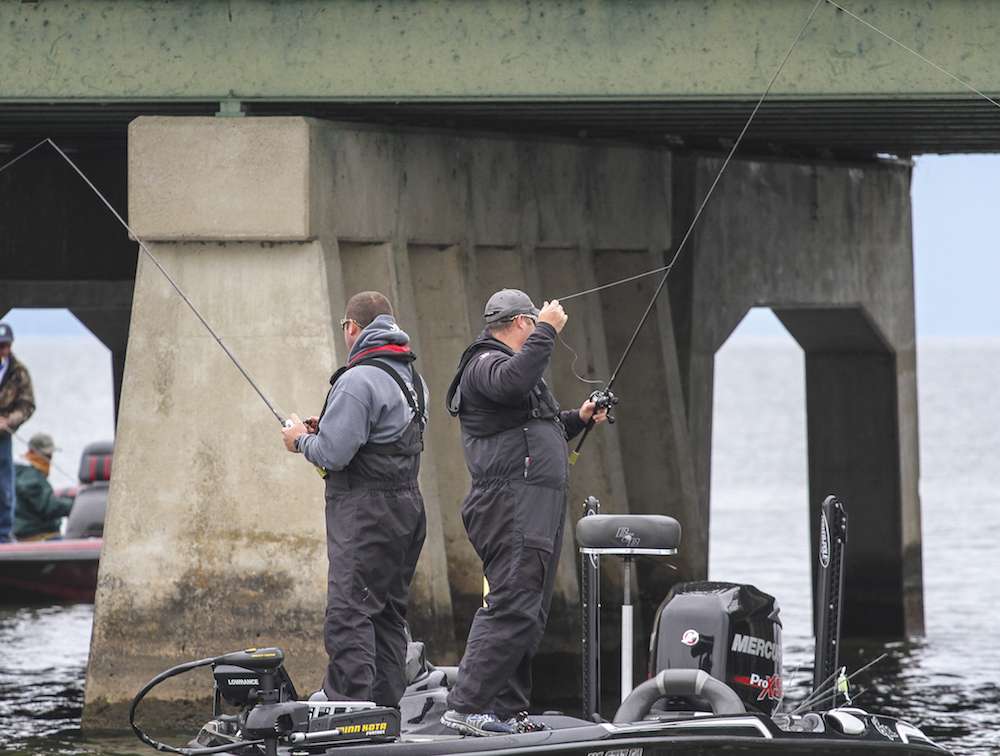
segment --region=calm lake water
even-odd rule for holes
[[[886,652],[889,658],[857,679],[858,705],[909,719],[960,755],[1000,753],[1000,587],[995,541],[1000,530],[1000,486],[995,473],[1000,447],[1000,398],[993,385],[1000,370],[1000,341],[922,343],[919,359],[921,473],[927,637],[911,642],[850,648],[845,661],[852,670]],[[810,683],[808,672],[793,673],[811,662],[805,426],[804,367],[801,352],[790,340],[736,338],[721,350],[717,359],[710,577],[753,583],[778,597],[784,614],[787,699],[803,697]],[[78,731],[92,616],[90,605],[0,610],[0,748],[16,754],[152,754],[124,732],[121,737],[84,741]],[[84,443],[111,435],[110,368],[106,352],[80,340],[24,340],[15,345],[35,376],[40,409],[24,432],[48,431],[55,434],[71,471]],[[765,552],[748,560],[746,544],[769,544]]]

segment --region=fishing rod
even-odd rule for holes
[[[62,474],[62,475],[71,479],[76,479],[77,476],[66,471],[53,460],[49,460],[50,465],[58,472]],[[9,431],[14,438],[26,447],[30,449],[30,444],[15,430],[12,429]]]
[[[595,391],[590,395],[590,399],[595,405],[595,413],[601,409],[611,410],[619,401],[611,389],[632,350],[642,329],[653,310],[659,296],[666,284],[672,269],[692,234],[697,223],[737,150],[741,144],[753,121],[795,48],[799,43],[817,11],[826,0],[817,0],[756,103],[705,195],[671,259],[664,269],[664,273],[636,327],[633,332],[616,366],[604,387]],[[570,464],[575,464],[586,440],[595,423],[592,417],[588,422],[574,450],[570,455]]]
[[[290,427],[291,422],[278,411],[219,335],[206,320],[173,278],[123,217],[76,163],[50,138],[45,138],[0,167],[0,174],[43,145],[48,144],[60,155],[91,189],[136,242],[141,250],[156,267],[228,357],[278,421],[284,427]]]

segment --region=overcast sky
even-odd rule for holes
[[[1000,281],[1000,190],[1000,155],[928,156],[917,158],[912,187],[913,203],[917,333],[919,338],[1000,336],[1000,307],[996,290]],[[63,311],[19,310],[6,317],[18,336],[36,333],[84,333],[83,327]],[[776,319],[767,310],[753,313],[740,329],[741,335],[775,335],[784,333]]]

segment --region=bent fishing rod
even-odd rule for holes
[[[283,427],[290,427],[291,421],[279,412],[215,330],[206,320],[177,283],[143,241],[111,203],[74,161],[50,138],[45,138],[0,167],[0,174],[43,145],[48,144],[62,157],[96,195],[137,243],[139,248],[156,267],[232,362],[274,416]]]

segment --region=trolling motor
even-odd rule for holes
[[[612,413],[614,406],[618,404],[619,399],[610,389],[610,383],[606,388],[596,390],[590,394],[589,401],[595,402],[595,412],[603,409],[607,409],[607,420],[609,424],[614,424],[616,419]],[[595,425],[593,417],[587,424],[574,450],[569,457],[570,464],[575,464],[580,454],[581,449],[589,433]]]
[[[311,745],[334,745],[345,742],[384,742],[394,740],[400,735],[400,711],[394,708],[376,706],[373,702],[339,701],[308,702],[296,700],[298,695],[283,665],[284,653],[280,648],[253,648],[181,664],[160,673],[144,686],[132,701],[129,711],[129,723],[138,738],[156,750],[190,756],[203,756],[252,748],[262,747],[265,756],[277,756],[279,743],[301,747]],[[135,715],[139,702],[155,687],[167,679],[201,667],[212,666],[215,684],[213,713],[214,719],[200,731],[197,741],[201,747],[179,748],[154,740],[135,723]],[[238,715],[222,714],[223,702],[241,709]]]

